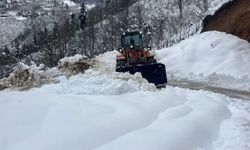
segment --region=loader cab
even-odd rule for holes
[[[121,44],[122,48],[127,49],[134,49],[143,48],[143,46],[142,33],[140,32],[126,32],[128,33],[124,33],[121,38]]]

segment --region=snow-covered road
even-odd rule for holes
[[[245,100],[250,100],[250,92],[248,91],[239,90],[233,89],[229,89],[220,87],[216,87],[208,84],[206,83],[190,81],[186,80],[178,81],[174,80],[170,80],[168,84],[170,86],[174,87],[178,87],[185,88],[193,90],[203,90],[212,92],[222,94],[228,96],[232,98],[235,98]]]

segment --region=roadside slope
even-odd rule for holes
[[[201,35],[196,35],[172,47],[157,51],[156,50],[156,54],[160,61],[166,65],[167,71],[169,75],[170,79],[177,80],[189,80],[205,82],[218,86],[239,89],[246,90],[250,90],[250,44],[246,41],[232,35],[220,32],[213,31],[200,34]]]

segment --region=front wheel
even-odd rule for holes
[[[116,64],[116,68],[120,68],[125,66],[125,61],[117,61]]]

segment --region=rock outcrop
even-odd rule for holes
[[[213,30],[225,32],[235,35],[250,42],[250,0],[234,0],[224,4],[219,10],[218,9],[214,15],[210,15],[205,18],[203,22],[203,27],[202,32],[211,31]]]

